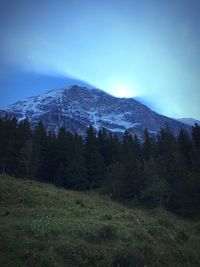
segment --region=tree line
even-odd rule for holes
[[[0,120],[0,172],[18,177],[37,180],[54,184],[68,189],[81,190],[97,189],[103,193],[110,194],[113,198],[120,199],[135,199],[156,206],[160,206],[179,213],[183,215],[191,215],[200,212],[200,126],[196,124],[192,129],[191,134],[182,129],[176,137],[169,127],[162,128],[155,139],[152,138],[147,129],[144,130],[143,141],[126,131],[121,141],[115,134],[109,133],[104,129],[96,132],[92,126],[89,127],[84,138],[77,134],[73,134],[61,127],[56,135],[51,132],[47,132],[41,121],[32,131],[28,120],[24,120],[19,122],[14,118],[4,118]]]

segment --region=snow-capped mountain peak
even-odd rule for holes
[[[97,130],[104,128],[117,134],[123,134],[125,130],[129,130],[131,133],[141,135],[146,127],[152,134],[156,134],[160,128],[165,126],[166,122],[176,134],[181,127],[187,128],[187,126],[175,120],[165,117],[154,112],[144,105],[137,101],[131,98],[118,98],[98,89],[74,84],[64,88],[51,90],[42,95],[31,97],[8,106],[2,109],[0,113],[1,116],[15,116],[18,120],[22,120],[26,118],[30,121],[33,126],[41,120],[43,122],[47,129],[57,131],[62,126],[73,132],[77,132],[80,134],[84,135],[87,128],[91,123]]]

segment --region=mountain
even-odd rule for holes
[[[194,124],[196,123],[200,125],[200,121],[196,119],[192,118],[179,118],[181,119],[176,119],[179,121],[188,125],[192,126],[196,125]]]
[[[1,76],[0,79],[0,107],[7,105],[31,96],[29,92],[34,92],[34,96],[35,95],[43,94],[52,88],[61,88],[75,84],[82,86],[91,87],[91,85],[79,79],[73,77],[67,76],[54,76],[50,74],[45,74],[34,72],[30,72],[24,71],[20,69],[16,70],[16,68],[12,69],[3,68],[5,69],[0,69]],[[8,101],[6,96],[9,96],[9,104]]]
[[[161,127],[165,127],[166,123],[170,126],[174,133],[178,133],[181,127],[190,130],[190,127],[180,122],[158,114],[139,102],[131,98],[117,98],[101,90],[90,87],[86,87],[81,85],[72,85],[65,88],[52,90],[42,95],[31,97],[8,106],[0,110],[0,117],[8,116],[15,117],[19,120],[22,120],[28,118],[32,126],[36,125],[41,120],[47,129],[57,132],[60,127],[62,126],[73,132],[77,132],[80,134],[84,135],[87,128],[91,123],[97,130],[104,128],[119,135],[123,134],[125,130],[129,130],[132,133],[141,136],[145,127],[148,129],[152,135],[157,134]]]

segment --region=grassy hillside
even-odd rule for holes
[[[113,202],[107,198],[90,193],[83,193],[58,189],[53,186],[32,181],[26,181],[0,175],[0,266],[7,267],[38,266],[36,267],[71,266],[100,266],[104,267],[109,266],[178,266],[200,266],[200,222],[184,220],[166,211],[159,209],[150,209],[128,208]]]

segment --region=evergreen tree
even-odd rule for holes
[[[32,138],[32,134],[29,122],[26,118],[25,120],[23,120],[18,123],[17,130],[17,136],[19,144],[19,147],[22,148],[25,144],[28,141]]]
[[[82,137],[76,134],[75,133],[73,140],[72,152],[71,161],[69,168],[69,172],[68,176],[69,184],[70,188],[81,190],[87,189],[89,185],[88,182],[86,172],[86,167],[85,152],[85,148],[84,146]]]
[[[40,121],[36,127],[35,128],[33,136],[33,170],[34,176],[38,179],[42,181],[48,181],[47,173],[46,170],[47,164],[46,160],[46,156],[48,152],[47,147],[47,135],[46,131],[42,122]]]
[[[108,179],[107,179],[106,183],[106,187],[105,192],[112,195],[113,198],[122,198],[124,197],[126,193],[124,189],[124,182],[126,179],[127,172],[124,165],[120,162],[115,162],[108,167],[107,174]]]
[[[57,171],[59,164],[59,153],[57,145],[57,139],[54,133],[50,132],[49,131],[46,140],[46,144],[45,163],[45,169],[47,180],[51,183],[55,183]]]
[[[199,126],[196,122],[195,126],[192,127],[192,136],[195,147],[197,150],[200,149],[200,124]]]
[[[196,173],[200,173],[200,125],[196,124],[194,125],[196,126],[192,127],[192,139],[194,148],[193,165],[194,170]]]
[[[1,148],[0,159],[1,170],[2,172],[6,172],[9,174],[15,175],[17,174],[18,156],[19,150],[17,130],[17,120],[14,118],[10,118],[6,119],[2,119],[1,121],[0,138],[0,150]]]
[[[69,177],[71,161],[73,154],[73,149],[72,151],[73,143],[73,135],[65,129],[66,128],[61,127],[58,134],[57,143],[58,158],[57,162],[58,170],[55,177],[55,183],[57,184],[58,180],[60,185],[62,179],[62,185],[66,187],[66,188],[70,188],[71,186],[71,178]],[[58,175],[61,174],[60,176]]]
[[[182,162],[183,166],[181,166],[185,168],[185,171],[191,170],[192,168],[192,152],[193,154],[192,142],[190,138],[188,133],[183,129],[181,129],[177,138],[178,148],[180,155],[182,158]]]
[[[133,140],[133,152],[135,156],[137,159],[137,160],[142,161],[142,156],[143,158],[141,144],[137,135],[134,135]]]
[[[104,163],[107,165],[109,165],[110,161],[110,155],[109,144],[109,140],[105,129],[103,129],[98,132],[98,136],[97,138],[100,155],[103,157],[104,161]]]
[[[16,172],[18,176],[22,177],[26,177],[26,176],[30,178],[32,175],[32,166],[31,168],[32,162],[32,134],[31,130],[30,125],[27,119],[20,121],[17,126],[17,148],[16,148],[18,152],[17,167]]]
[[[144,186],[141,193],[141,198],[146,201],[154,205],[162,207],[165,207],[169,200],[170,196],[170,187],[165,177],[160,173],[160,169],[157,162],[153,159],[152,159],[145,162],[144,165],[143,177],[144,181]]]
[[[67,181],[68,176],[67,178],[68,171],[66,165],[65,165],[61,162],[60,161],[57,170],[56,168],[55,181],[55,185],[62,187],[67,187],[68,184]]]
[[[110,133],[108,139],[108,143],[106,148],[104,149],[108,150],[108,158],[106,162],[108,166],[118,162],[120,161],[122,150],[122,145],[118,137],[114,133],[114,135]]]
[[[166,127],[161,129],[158,135],[157,142],[157,160],[159,161],[159,165],[163,175],[167,178],[168,183],[173,183],[174,176],[176,172],[176,164],[177,148],[177,144],[176,139],[171,130],[167,125]]]
[[[144,139],[142,147],[143,157],[144,160],[149,160],[153,155],[154,144],[152,139],[147,129],[148,128],[145,128],[144,133]]]
[[[19,153],[18,169],[18,173],[19,177],[28,178],[33,178],[33,166],[32,162],[33,158],[33,144],[31,139],[29,139],[20,150]]]
[[[123,138],[122,156],[121,161],[125,169],[125,173],[122,181],[121,194],[124,198],[138,197],[140,193],[141,182],[140,167],[140,163],[135,152],[135,144],[133,140],[133,137],[126,131]]]
[[[87,130],[86,134],[85,151],[86,160],[87,176],[89,184],[90,189],[97,187],[99,187],[103,182],[103,180],[105,176],[105,167],[103,158],[99,152],[98,142],[95,131],[94,130],[92,126],[90,126]]]

